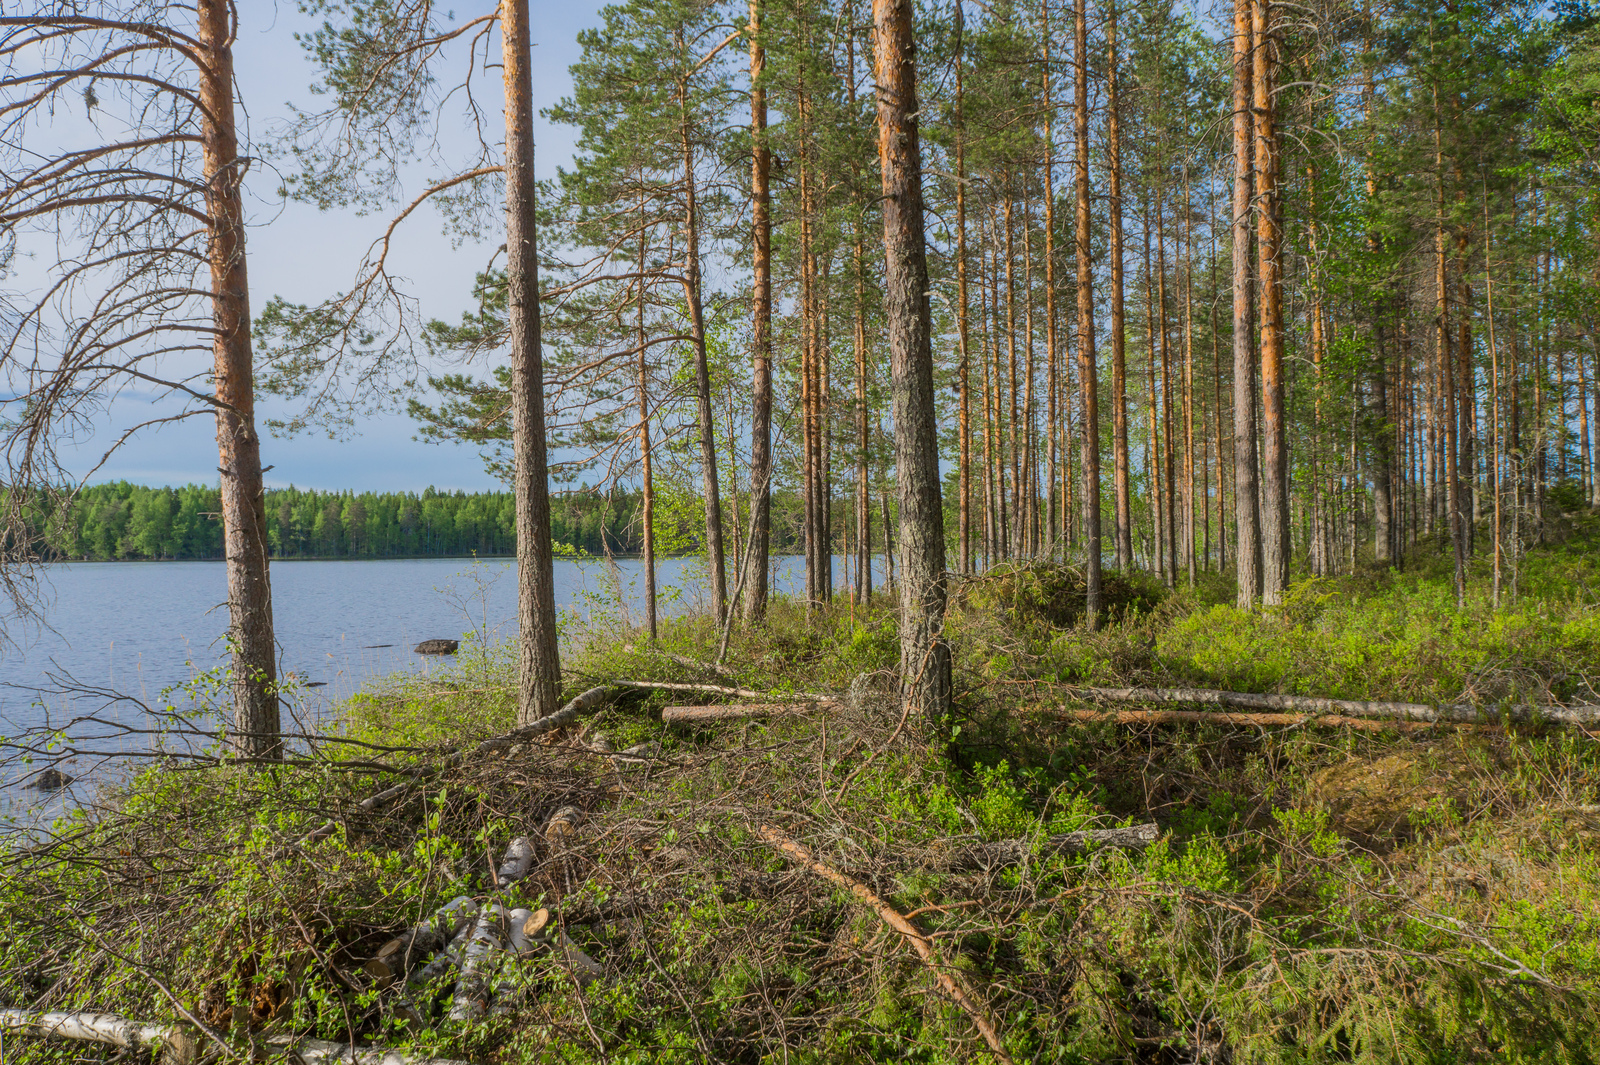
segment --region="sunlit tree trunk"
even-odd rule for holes
[[[1099,625],[1102,605],[1102,561],[1097,376],[1095,345],[1090,209],[1088,71],[1086,0],[1075,0],[1075,54],[1074,119],[1076,139],[1076,191],[1075,238],[1077,277],[1078,357],[1082,450],[1083,516],[1085,544],[1086,618],[1091,628]]]
[[[1233,48],[1233,135],[1234,177],[1232,202],[1234,415],[1233,438],[1235,488],[1237,603],[1242,610],[1254,606],[1261,595],[1261,547],[1255,419],[1255,367],[1251,284],[1252,116],[1251,0],[1235,0]]]
[[[200,65],[203,158],[209,231],[207,253],[210,264],[216,421],[224,547],[227,573],[234,714],[231,741],[238,752],[251,758],[277,759],[283,756],[268,556],[269,552],[259,437],[254,424],[254,376],[241,183],[244,163],[239,157],[235,119],[232,46],[235,29],[231,5],[221,0],[199,0],[197,38],[204,58]]]
[[[530,33],[527,0],[503,0],[501,7],[506,130],[505,158],[508,327],[511,354],[517,525],[519,646],[520,656],[518,719],[524,724],[552,714],[559,708],[560,684],[548,486],[536,228]]]
[[[1133,565],[1133,551],[1127,397],[1124,290],[1125,286],[1119,76],[1120,57],[1117,50],[1117,10],[1114,1],[1107,10],[1107,161],[1109,173],[1110,339],[1112,360],[1115,516],[1115,556],[1117,568],[1126,570]]]
[[[897,482],[900,508],[900,669],[903,701],[933,721],[943,722],[951,708],[951,656],[942,634],[947,596],[944,543],[924,229],[912,0],[873,0],[880,163],[882,172],[885,257],[885,317],[890,350]]]
[[[771,443],[772,394],[771,279],[771,204],[769,182],[771,154],[767,136],[767,105],[764,79],[765,53],[761,22],[761,0],[750,0],[750,78],[752,157],[752,309],[751,534],[744,589],[744,616],[751,623],[763,617],[767,606],[770,543],[772,458]]]
[[[1263,566],[1262,599],[1268,605],[1278,605],[1288,585],[1290,558],[1290,512],[1286,398],[1284,381],[1281,241],[1277,186],[1278,150],[1275,126],[1274,87],[1276,56],[1271,0],[1253,0],[1253,88],[1255,129],[1254,159],[1259,265],[1261,376],[1263,428],[1261,525]]]

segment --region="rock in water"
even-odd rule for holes
[[[73,778],[56,768],[52,767],[44,770],[25,786],[29,789],[48,792],[58,790],[65,787],[72,782]]]
[[[457,652],[460,641],[451,639],[430,639],[419,643],[414,649],[415,653],[425,655],[449,655]]]

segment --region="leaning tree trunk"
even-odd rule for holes
[[[542,349],[537,260],[529,24],[527,0],[502,0],[501,15],[506,132],[505,155],[508,327],[511,351],[514,471],[518,568],[519,670],[518,721],[527,724],[557,711],[560,692],[543,393]]]
[[[253,360],[241,190],[243,164],[239,157],[234,115],[231,5],[221,0],[201,0],[198,6],[198,39],[203,52],[200,99],[203,116],[204,170],[210,231],[208,244],[214,329],[213,349],[221,502],[227,575],[234,704],[233,745],[244,756],[271,759],[282,757],[265,505],[259,439],[253,420]]]
[[[1254,606],[1261,594],[1261,547],[1255,419],[1254,381],[1255,377],[1250,263],[1251,241],[1250,219],[1252,190],[1251,145],[1252,125],[1251,0],[1235,0],[1233,52],[1233,124],[1234,180],[1232,203],[1233,266],[1234,458],[1235,487],[1237,604],[1242,610]]]
[[[755,622],[765,614],[768,596],[772,451],[771,444],[772,384],[771,345],[771,260],[770,147],[766,135],[767,107],[763,76],[765,56],[761,27],[761,0],[750,0],[750,61],[752,128],[752,383],[750,499],[752,531],[746,568],[743,609],[746,621]]]
[[[911,0],[873,0],[880,163],[882,172],[885,254],[885,315],[890,350],[897,481],[900,507],[900,622],[902,695],[908,709],[915,706],[935,722],[947,715],[951,704],[951,657],[942,633],[947,596],[944,540],[925,244]]]
[[[720,498],[706,339],[701,290],[699,239],[693,149],[689,126],[687,76],[680,79],[678,87],[682,160],[684,170],[685,292],[694,340],[695,373],[703,488],[706,513],[706,561],[715,616],[719,624],[728,610]]]
[[[1077,0],[1075,10],[1075,40],[1076,56],[1074,114],[1076,142],[1076,224],[1074,236],[1077,268],[1078,360],[1081,407],[1082,506],[1085,543],[1086,613],[1089,626],[1097,627],[1101,611],[1102,557],[1097,379],[1094,332],[1089,176],[1088,98],[1086,0]]]

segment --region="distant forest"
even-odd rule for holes
[[[291,488],[266,491],[269,545],[274,558],[373,558],[510,556],[515,553],[514,500],[511,492],[447,492],[429,488],[421,493],[324,492]],[[121,481],[82,488],[64,516],[33,523],[42,555],[67,561],[221,559],[223,555],[219,489],[205,486],[147,487]],[[551,529],[558,553],[633,554],[643,551],[638,491],[615,490],[610,493],[579,491],[552,496]],[[664,555],[695,553],[702,550],[695,525],[703,520],[703,505],[692,497],[663,503],[657,519],[657,551]],[[774,493],[774,545],[780,551],[797,546],[798,498]]]
[[[513,555],[515,542],[515,504],[510,492],[441,492],[430,487],[421,493],[321,492],[291,488],[266,491],[268,534],[273,558],[373,558]],[[197,485],[153,488],[118,482],[84,487],[70,511],[41,533],[46,554],[57,558],[91,560],[221,559],[223,549],[219,489]],[[573,493],[552,498],[552,536],[557,543],[587,554],[630,553],[642,550],[636,519],[637,494],[619,491],[611,494]]]

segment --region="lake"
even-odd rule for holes
[[[106,697],[75,698],[61,690],[70,686],[121,692],[153,705],[164,690],[226,663],[225,573],[222,562],[115,562],[60,564],[48,568],[41,583],[47,627],[8,625],[0,652],[0,735],[16,735],[25,728],[59,724],[87,712],[129,724],[143,717],[137,706],[108,704]],[[424,639],[477,633],[492,641],[511,639],[516,633],[515,563],[509,560],[428,559],[360,561],[274,561],[271,570],[281,673],[292,671],[314,686],[306,709],[314,716],[380,674],[449,668],[449,660],[415,655],[411,648]],[[626,612],[643,621],[642,560],[556,560],[557,607],[570,615]],[[702,566],[698,559],[680,558],[657,563],[662,615],[670,615],[705,605]],[[803,590],[803,558],[788,556],[775,559],[772,588],[784,592]],[[148,738],[131,737],[122,743],[147,748]],[[835,575],[843,573],[843,559],[835,558]],[[15,775],[0,768],[0,782]]]

